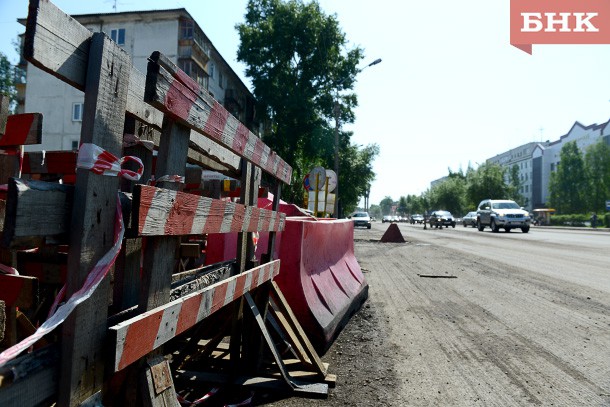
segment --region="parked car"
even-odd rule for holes
[[[411,224],[420,224],[424,223],[424,217],[420,214],[415,214],[411,216],[410,221]]]
[[[391,222],[392,222],[392,216],[388,215],[386,215],[382,217],[382,223]]]
[[[366,212],[355,212],[351,217],[354,223],[354,227],[365,227],[369,229],[371,229],[371,220],[369,214]]]
[[[468,212],[462,219],[462,223],[464,227],[470,226],[475,227],[477,226],[477,212],[475,211],[471,211],[473,212]]]
[[[531,218],[529,213],[521,207],[515,201],[509,200],[505,200],[485,199],[479,204],[477,212],[477,226],[479,231],[483,231],[486,226],[489,226],[493,232],[498,232],[501,227],[507,232],[514,228],[520,228],[524,234],[530,231]]]
[[[456,222],[451,213],[447,211],[443,210],[439,210],[431,212],[429,218],[430,227],[442,228],[442,226],[448,227],[451,226],[455,229]]]

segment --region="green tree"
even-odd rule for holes
[[[498,199],[506,199],[508,196],[508,187],[504,180],[504,175],[505,169],[498,164],[490,163],[484,163],[475,170],[467,173],[466,200],[467,207],[476,207],[480,201],[487,198]]]
[[[560,154],[560,162],[557,166],[557,170],[551,174],[549,185],[550,203],[557,210],[559,214],[571,214],[582,213],[586,211],[586,202],[587,180],[583,156],[574,140],[565,144],[562,148]]]
[[[293,185],[284,190],[283,197],[289,201],[301,198],[300,180],[310,169],[312,164],[320,164],[327,168],[334,168],[334,136],[332,130],[335,100],[338,99],[340,122],[345,123],[354,121],[353,109],[357,104],[356,95],[351,91],[363,52],[359,47],[348,49],[348,40],[340,28],[336,15],[325,15],[316,1],[306,2],[302,0],[249,0],[244,23],[236,26],[241,40],[236,58],[247,65],[246,75],[251,78],[258,104],[257,112],[260,119],[270,124],[262,139],[294,168]],[[351,161],[346,161],[345,156],[353,157],[353,151],[345,151],[351,144],[348,133],[342,132],[340,136],[340,149],[339,194],[345,210],[355,205],[359,200],[349,192],[363,189],[358,185],[353,187],[352,183],[363,181],[352,177],[361,167],[351,170]],[[360,158],[374,159],[373,148],[363,153]]]
[[[369,210],[369,215],[378,219],[379,220],[383,216],[382,213],[381,207],[378,205],[372,204],[374,205],[370,205]]]
[[[432,187],[429,193],[431,206],[436,209],[443,209],[447,210],[458,217],[464,210],[465,205],[466,183],[463,177],[457,176],[447,178],[444,182],[443,182]]]
[[[14,101],[16,97],[17,93],[14,82],[15,76],[15,69],[8,59],[4,53],[0,52],[0,94],[8,96],[11,103],[11,107],[14,108]]]
[[[379,205],[381,208],[382,214],[383,216],[391,214],[392,206],[394,206],[394,202],[391,197],[387,196],[383,199],[382,199]]]
[[[406,199],[404,196],[399,198],[397,210],[400,215],[402,216],[406,216],[408,213],[408,207]]]
[[[602,139],[599,142],[589,147],[585,153],[584,162],[588,180],[588,191],[587,195],[588,201],[588,210],[596,212],[605,212],[605,201],[610,199],[610,147]]]

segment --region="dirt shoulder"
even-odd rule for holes
[[[327,400],[309,400],[294,398],[281,400],[259,399],[257,403],[273,406],[388,406],[557,405],[562,406],[593,405],[610,405],[609,367],[607,361],[607,350],[610,346],[610,302],[607,294],[601,292],[582,296],[581,287],[474,256],[466,256],[456,250],[411,239],[405,244],[380,243],[374,231],[356,237],[356,255],[369,283],[369,298],[360,312],[356,314],[322,360],[330,363],[330,372],[337,375],[337,384]]]

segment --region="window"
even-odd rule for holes
[[[180,20],[180,38],[183,39],[193,39],[194,24],[192,20]]]
[[[72,150],[78,150],[79,144],[78,140],[74,140],[71,142]]]
[[[83,110],[83,103],[73,103],[72,116],[72,121],[78,122],[82,122]]]
[[[209,74],[210,78],[214,79],[215,75],[215,67],[214,63],[210,62],[209,65]]]
[[[119,45],[124,45],[125,43],[125,31],[124,27],[119,29],[115,29],[111,30],[111,36],[110,34],[111,39],[117,43]]]
[[[552,163],[551,162],[550,167],[551,172],[555,171],[555,165],[556,164]]]
[[[222,72],[219,71],[219,84],[220,88],[224,88],[223,83],[223,78],[224,80]]]

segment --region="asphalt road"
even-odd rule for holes
[[[371,363],[392,352],[392,370],[397,379],[396,390],[384,405],[409,406],[500,406],[523,405],[589,406],[610,405],[610,233],[534,228],[527,235],[519,231],[494,233],[462,227],[426,230],[420,225],[398,224],[407,243],[379,243],[389,224],[374,223],[371,230],[357,229],[354,233],[356,255],[370,285],[369,305],[387,322],[387,336],[384,344],[378,344],[381,354],[371,356]]]

